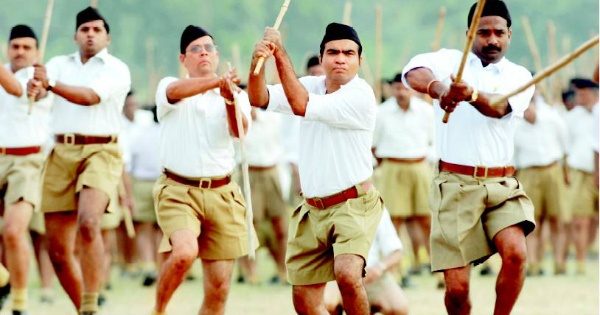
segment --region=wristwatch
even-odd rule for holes
[[[48,85],[46,89],[47,91],[51,91],[55,86],[56,84],[56,80],[52,79],[48,79]]]

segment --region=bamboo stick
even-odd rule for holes
[[[351,25],[351,17],[352,7],[352,3],[350,0],[346,0],[344,7],[343,16],[342,22],[343,20],[343,24],[350,25]]]
[[[471,49],[473,41],[474,41],[475,33],[478,27],[480,18],[485,4],[486,0],[479,0],[476,9],[472,18],[472,22],[468,31],[468,37],[463,52],[463,54],[459,68],[456,76],[454,82],[461,82],[464,69],[466,62],[467,57]],[[443,123],[447,123],[450,115],[450,113],[446,112],[443,118]]]
[[[249,178],[249,174],[246,147],[246,142],[244,129],[243,127],[242,114],[240,106],[234,99],[235,113],[237,124],[238,135],[240,143],[242,163],[242,169],[243,189],[246,202],[246,222],[249,248],[248,257],[255,260],[254,237],[253,213],[250,183]],[[230,83],[230,89],[233,94],[235,91],[235,87]],[[232,71],[231,63],[228,63],[229,70]]]
[[[531,81],[519,88],[512,92],[497,99],[492,102],[491,106],[496,106],[502,103],[507,100],[507,99],[524,91],[528,88],[544,79],[563,67],[570,63],[574,60],[579,56],[591,48],[598,44],[599,39],[597,35],[595,37],[589,40],[583,44],[570,54],[563,57],[556,63],[549,66],[545,69],[535,75]]]
[[[440,49],[441,45],[443,29],[444,23],[445,23],[446,9],[445,7],[441,7],[440,9],[437,26],[436,27],[436,33],[431,47],[432,51],[436,51]]]
[[[285,0],[285,1],[281,8],[273,28],[277,30],[279,27],[284,16],[287,11],[290,1],[291,0]],[[265,61],[265,58],[261,57],[258,61],[255,68],[253,73],[255,76],[258,75]]]
[[[48,2],[44,18],[43,31],[40,43],[40,47],[38,56],[38,60],[40,63],[43,62],[47,41],[48,36],[49,32],[54,4],[54,0],[48,0]],[[31,115],[32,110],[35,102],[35,98],[30,96],[28,107],[28,115]]]
[[[375,96],[378,103],[381,100],[382,88],[381,80],[382,76],[382,57],[383,53],[382,26],[382,6],[378,4],[375,7],[375,71],[375,83],[374,81]]]
[[[538,72],[542,70],[542,64],[540,54],[534,38],[531,26],[527,17],[523,16],[522,19],[523,28],[525,33],[529,49],[533,59],[535,71]],[[545,100],[550,100],[550,96],[548,92],[548,89],[545,84],[538,84],[538,88]]]

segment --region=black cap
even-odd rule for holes
[[[195,40],[202,37],[207,36],[213,38],[212,35],[202,28],[197,26],[192,25],[188,25],[184,30],[181,36],[180,45],[180,53],[185,54],[186,49],[189,44]]]
[[[572,100],[574,96],[574,91],[572,90],[566,90],[561,93],[561,95],[563,103],[565,103]]]
[[[570,81],[570,82],[573,87],[578,89],[593,88],[598,89],[598,84],[593,81],[589,79],[583,78],[575,78]]]
[[[36,48],[37,46],[37,38],[35,34],[32,29],[28,26],[26,25],[21,24],[14,26],[11,30],[9,40],[10,41],[17,38],[23,38],[28,37],[32,38],[36,40]]]
[[[507,22],[507,26],[511,28],[511,19],[509,11],[506,5],[503,1],[499,0],[487,0],[485,3],[481,16],[481,17],[488,16],[498,16],[504,18]],[[474,3],[471,7],[470,11],[469,11],[467,24],[469,28],[470,27],[477,4],[478,3]]]
[[[360,56],[362,53],[362,45],[359,38],[357,33],[353,27],[347,25],[336,23],[331,23],[327,26],[325,34],[320,45],[320,53],[322,54],[324,50],[325,44],[330,41],[346,39],[351,40],[357,43],[359,47],[358,52]]]
[[[318,56],[312,56],[308,59],[306,67],[307,70],[314,66],[316,66],[320,64]]]
[[[105,28],[107,33],[110,33],[110,29],[108,24],[104,18],[99,12],[98,10],[90,6],[85,9],[79,12],[76,17],[76,30],[83,24],[92,21],[98,20],[102,20],[104,23]]]

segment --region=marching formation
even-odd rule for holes
[[[325,27],[317,54],[308,60],[305,76],[296,73],[277,29],[290,1],[285,3],[275,27],[269,27],[255,44],[248,78],[241,78],[233,68],[219,75],[219,40],[201,26],[187,25],[180,36],[179,60],[187,76],[162,78],[155,90],[155,107],[139,110],[128,66],[107,50],[111,40],[109,23],[95,7],[84,8],[75,18],[75,52],[43,62],[37,36],[28,25],[15,25],[10,32],[6,64],[0,68],[0,207],[2,214],[2,264],[0,268],[0,308],[9,303],[14,315],[28,314],[28,284],[31,254],[26,232],[30,231],[42,287],[42,302],[52,303],[51,283],[55,274],[78,315],[98,315],[110,282],[111,265],[119,253],[124,275],[143,274],[143,286],[157,286],[152,315],[164,315],[176,290],[190,275],[189,270],[197,258],[201,259],[203,297],[199,315],[224,314],[233,276],[250,285],[260,284],[254,250],[266,246],[274,262],[271,284],[291,285],[294,310],[299,314],[409,314],[409,302],[403,290],[411,287],[410,277],[426,272],[435,272],[448,314],[471,314],[469,291],[472,266],[483,264],[487,273],[497,273],[494,315],[511,314],[527,276],[544,275],[542,264],[547,243],[551,243],[555,275],[566,275],[570,245],[575,245],[576,274],[585,274],[588,250],[598,237],[598,66],[593,78],[573,78],[561,104],[550,104],[533,84],[537,82],[529,70],[505,58],[513,35],[511,13],[502,0],[479,0],[466,15],[468,32],[465,52],[446,48],[414,56],[389,83],[390,93],[379,100],[370,85],[358,75],[363,59],[362,39],[352,26],[333,22]],[[268,80],[263,62],[275,62],[276,79]],[[498,252],[501,268],[491,272],[487,259]],[[412,248],[410,268],[402,268],[404,248]]]

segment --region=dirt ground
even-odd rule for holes
[[[570,262],[568,275],[562,276],[551,276],[551,262],[546,261],[546,275],[527,278],[523,291],[513,313],[515,315],[599,315],[599,265],[597,259],[590,259],[586,276],[574,276],[574,262]],[[291,286],[266,284],[272,271],[272,264],[266,259],[264,251],[260,251],[259,256],[264,263],[261,269],[261,276],[265,284],[254,286],[234,283],[229,297],[226,314],[235,315],[281,315],[294,314],[291,298]],[[116,266],[113,270],[112,290],[108,291],[107,302],[102,308],[99,315],[125,315],[134,314],[139,315],[150,314],[154,301],[154,287],[144,288],[140,285],[141,279],[122,278]],[[429,274],[411,277],[415,286],[405,290],[410,306],[410,315],[434,315],[445,314],[443,303],[443,291],[436,289],[436,278]],[[202,285],[200,277],[200,265],[194,265],[194,272],[199,275],[197,280],[185,282],[175,294],[168,308],[169,315],[197,314],[202,298]],[[76,315],[75,311],[57,282],[54,283],[55,299],[53,304],[40,304],[39,299],[40,292],[36,274],[32,273],[32,285],[30,291],[30,306],[29,315],[44,315],[48,314],[67,315]],[[474,268],[472,275],[471,298],[473,307],[472,314],[492,314],[495,296],[494,289],[495,277],[484,277],[479,275],[478,268]],[[7,303],[0,315],[10,315],[10,302]],[[499,266],[498,257],[493,257],[492,263],[497,272]]]

